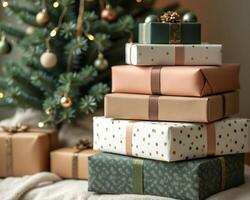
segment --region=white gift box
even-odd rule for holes
[[[162,122],[140,121],[118,120],[102,117],[94,117],[94,150],[99,150],[107,152],[133,156],[138,157],[164,161],[174,161],[204,157],[211,155],[223,155],[249,152],[250,148],[250,122],[248,119],[230,118],[214,122],[213,124],[185,123]]]
[[[222,44],[203,44],[185,45],[163,44],[146,44],[130,43],[126,43],[126,63],[136,65],[178,65],[182,66],[183,65],[222,65]]]

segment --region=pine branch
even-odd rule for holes
[[[36,21],[36,16],[32,14],[24,12],[20,12],[18,15],[18,16],[23,22],[32,26],[34,26],[39,27],[39,26]]]
[[[87,115],[93,113],[94,113],[97,108],[97,102],[95,98],[93,96],[89,95],[85,95],[80,101],[79,106],[80,111]]]
[[[35,86],[41,89],[41,91],[43,91],[46,96],[48,96],[52,95],[56,88],[56,82],[52,77],[45,73],[41,71],[34,71],[31,76],[31,83]]]
[[[17,86],[13,87],[9,87],[8,90],[5,91],[5,95],[6,97],[4,99],[5,103],[11,105],[16,105],[20,107],[27,107],[31,106],[38,109],[41,109],[41,102],[42,100],[35,97],[31,96],[28,94],[27,94],[21,89]]]
[[[1,22],[0,23],[0,32],[3,32],[7,34],[5,35],[10,35],[15,37],[19,39],[21,39],[25,37],[26,35],[27,34],[23,31],[7,23]]]
[[[109,92],[110,92],[110,89],[107,84],[99,83],[97,84],[92,86],[89,91],[89,94],[95,98],[98,103],[102,102],[104,98],[104,95]]]
[[[33,5],[29,7],[21,5],[18,3],[14,1],[12,1],[9,5],[8,7],[12,13],[13,15],[14,13],[17,14],[21,12],[28,13],[34,15],[35,15],[40,11],[39,8],[40,7],[38,7],[33,4]]]

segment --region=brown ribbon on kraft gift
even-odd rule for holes
[[[158,112],[159,108],[158,104],[159,96],[157,95],[151,95],[149,96],[148,109],[148,119],[151,120],[158,120]]]
[[[77,150],[73,153],[72,168],[72,178],[77,179],[78,177],[78,157],[79,153],[89,148],[92,148],[93,145],[87,140],[79,140],[79,142],[73,147]]]
[[[161,94],[161,71],[162,67],[160,66],[155,66],[157,67],[152,67],[151,72],[150,78],[151,80],[151,90],[152,94],[157,95]],[[177,45],[173,48],[175,48],[175,65],[184,65],[184,46],[182,45]]]
[[[6,152],[5,150],[6,155],[7,156],[5,156],[7,160],[6,163],[6,168],[7,176],[12,176],[13,174],[13,161],[12,144],[12,135],[20,133],[29,133],[36,132],[51,133],[51,131],[52,130],[48,129],[32,128],[26,125],[18,124],[17,125],[8,127],[6,126],[0,126],[0,131],[7,133],[9,137],[5,140],[5,146]]]

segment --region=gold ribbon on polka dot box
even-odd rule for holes
[[[131,43],[127,43],[125,52],[126,56],[126,63],[136,65],[214,65],[218,66],[222,64],[222,44],[205,44],[183,45],[179,44],[175,45],[171,44],[147,44]]]
[[[166,161],[175,161],[189,159],[199,158],[214,155],[221,155],[245,153],[250,151],[250,122],[248,119],[234,118],[229,118],[208,124],[192,123],[157,122],[145,121],[116,120],[111,118],[99,117],[94,117],[94,149],[107,152],[157,160]]]

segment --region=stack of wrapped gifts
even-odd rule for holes
[[[106,152],[89,157],[89,191],[114,194],[140,194],[162,196],[187,200],[204,199],[216,193],[239,185],[244,182],[244,153],[250,150],[250,121],[246,119],[228,117],[238,112],[239,106],[239,64],[222,64],[222,44],[200,44],[201,26],[198,22],[180,22],[179,15],[175,12],[167,12],[161,18],[161,22],[147,22],[139,25],[139,43],[130,43],[126,45],[126,65],[112,67],[112,94],[107,94],[105,98],[105,117],[94,117],[94,149]]]

